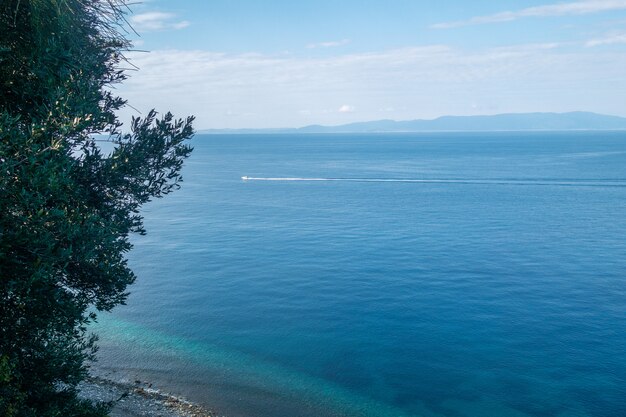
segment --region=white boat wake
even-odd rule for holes
[[[622,179],[603,179],[599,180],[585,179],[497,179],[421,179],[399,178],[332,178],[310,177],[257,177],[241,176],[242,181],[274,181],[293,182],[297,181],[304,182],[373,182],[380,183],[384,182],[401,183],[444,184],[507,185],[558,186],[576,186],[599,187],[626,187],[626,180]]]

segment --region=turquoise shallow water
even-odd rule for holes
[[[183,189],[145,207],[148,236],[137,238],[129,260],[139,277],[127,304],[101,320],[102,362],[112,369],[126,369],[159,381],[161,385],[217,407],[227,416],[252,416],[617,416],[626,414],[626,133],[622,132],[254,136],[196,136],[194,154],[185,167]],[[240,180],[244,177],[318,179],[293,181]]]

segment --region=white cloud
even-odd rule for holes
[[[573,15],[580,15],[626,9],[626,0],[586,0],[576,2],[552,4],[531,7],[515,11],[507,11],[485,16],[481,16],[473,17],[467,20],[439,23],[431,26],[431,28],[438,29],[445,29],[457,27],[511,21],[528,17],[543,17]]]
[[[333,41],[314,43],[307,45],[307,48],[311,49],[318,48],[323,48],[336,47],[346,45],[348,44],[352,41],[348,39],[344,39],[337,41]]]
[[[175,23],[174,22],[171,26],[172,28],[178,30],[188,27],[190,24],[190,22],[185,20]]]
[[[585,43],[585,46],[589,47],[593,47],[603,45],[622,44],[626,44],[626,33],[616,33],[607,36],[603,38],[595,39],[590,40]]]
[[[350,105],[344,104],[338,110],[339,113],[351,113],[355,111],[355,107]]]
[[[219,127],[259,127],[298,126],[311,123],[334,124],[379,118],[381,107],[394,108],[393,117],[397,119],[426,118],[449,114],[492,112],[588,110],[612,114],[624,114],[623,97],[626,93],[626,78],[622,75],[626,64],[626,54],[608,49],[563,47],[548,43],[494,48],[471,51],[438,45],[405,48],[316,58],[291,55],[229,54],[197,50],[159,50],[148,53],[128,53],[131,62],[141,68],[116,90],[133,106],[145,112],[154,106],[160,111],[171,110],[177,115],[196,114],[198,128]],[[473,109],[467,104],[473,102],[488,103],[491,107]],[[358,111],[351,111],[353,103],[358,103]],[[127,109],[126,119],[133,110]]]
[[[134,29],[138,31],[155,31],[171,29],[178,30],[189,26],[191,23],[185,20],[180,21],[176,21],[176,15],[172,13],[154,11],[132,15],[130,21]]]

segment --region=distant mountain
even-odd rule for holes
[[[344,125],[334,126],[311,125],[299,128],[253,129],[213,129],[200,131],[199,133],[220,134],[230,133],[237,134],[256,134],[265,133],[270,134],[291,133],[358,133],[413,132],[456,131],[534,131],[551,130],[555,131],[572,130],[626,130],[626,118],[587,112],[571,112],[567,113],[519,113],[478,116],[445,116],[430,120],[413,120],[405,121],[383,120],[353,123]]]

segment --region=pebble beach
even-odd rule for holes
[[[188,401],[183,398],[162,392],[154,387],[151,383],[139,380],[131,381],[116,381],[100,376],[92,376],[87,379],[79,386],[82,397],[97,402],[112,402],[111,417],[224,417],[213,411]]]

